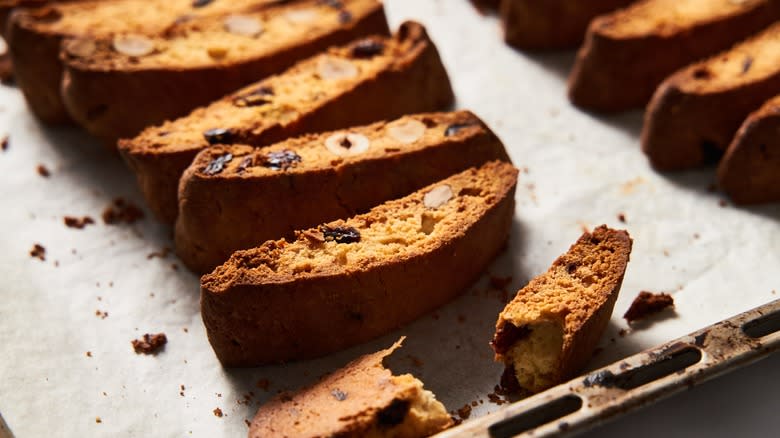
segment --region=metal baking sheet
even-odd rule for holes
[[[60,436],[242,436],[258,405],[280,390],[294,389],[362,354],[387,347],[401,335],[408,335],[406,343],[389,361],[396,372],[413,371],[452,411],[476,401],[470,419],[506,408],[493,393],[502,370],[493,360],[488,342],[504,299],[550,265],[585,229],[604,223],[628,229],[635,241],[632,258],[610,326],[590,369],[670,340],[777,298],[780,237],[780,205],[737,209],[710,187],[715,180],[713,168],[666,176],[652,172],[639,148],[640,111],[611,117],[596,117],[573,108],[565,98],[565,81],[574,53],[527,55],[504,46],[496,18],[479,15],[467,1],[392,0],[385,4],[392,26],[411,18],[426,24],[451,75],[460,107],[475,111],[501,136],[521,172],[511,244],[484,276],[458,300],[404,328],[372,342],[318,360],[243,370],[223,370],[207,342],[199,313],[197,277],[183,270],[173,255],[158,257],[171,245],[170,230],[148,218],[132,226],[106,226],[100,219],[101,211],[117,196],[143,204],[133,178],[119,158],[76,129],[42,127],[28,112],[18,89],[0,86],[0,136],[9,134],[9,148],[0,153],[0,174],[3,180],[0,214],[0,412],[17,437],[44,436],[55,430]],[[640,289],[674,294],[676,310],[627,332],[621,316]],[[145,333],[165,332],[170,342],[158,356],[135,355],[129,342]],[[62,224],[64,215],[93,217],[98,223],[77,231]],[[490,286],[490,277],[512,277],[505,293]],[[46,247],[46,261],[31,258],[28,251],[37,243]],[[40,163],[52,172],[47,179],[35,172]]]

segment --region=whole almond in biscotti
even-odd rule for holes
[[[500,15],[503,28],[505,41],[516,48],[532,50],[545,50],[575,48],[582,42],[589,23],[594,17],[628,5],[635,0],[592,0],[588,1],[578,0],[506,0],[501,2]]]
[[[16,66],[16,82],[23,93],[31,110],[38,118],[47,123],[65,123],[71,120],[62,100],[61,91],[63,68],[60,58],[61,49],[66,57],[89,58],[96,50],[90,50],[84,40],[123,34],[145,35],[163,32],[175,23],[187,17],[193,18],[210,15],[219,15],[235,10],[262,7],[276,0],[219,0],[195,2],[191,0],[80,0],[58,1],[32,0],[8,0],[0,5],[0,28],[8,41],[11,55]],[[82,40],[77,46],[62,47],[61,43],[67,38]],[[24,7],[14,9],[5,26],[4,15],[17,6]],[[92,40],[93,49],[108,47],[110,44],[97,44]],[[93,106],[92,111],[101,109]]]
[[[769,25],[780,17],[780,2],[773,0],[641,0],[623,9],[595,18],[589,26],[585,41],[578,53],[576,62],[569,79],[569,98],[576,105],[584,109],[607,112],[621,111],[643,107],[650,99],[657,86],[669,75],[688,64],[726,49]]]
[[[476,279],[506,244],[513,219],[517,171],[510,163],[494,161],[444,179],[402,198],[386,202],[363,214],[297,232],[294,239],[269,241],[256,248],[236,252],[223,264],[201,279],[201,311],[210,343],[224,366],[249,366],[317,357],[373,339],[412,321],[455,298]],[[453,195],[434,210],[424,205],[425,195],[446,184]]]
[[[210,145],[240,143],[256,146],[266,146],[300,134],[333,130],[394,118],[407,114],[445,109],[452,104],[454,98],[448,77],[433,43],[422,26],[413,22],[405,22],[394,37],[374,36],[360,39],[300,62],[283,72],[240,90],[179,119],[148,128],[136,137],[118,142],[120,151],[136,175],[142,190],[153,212],[163,221],[173,223],[177,214],[177,190],[179,178],[198,152]],[[327,142],[333,160],[357,153],[366,147],[362,139],[345,137],[343,132]],[[322,71],[338,72],[332,76]],[[356,73],[344,75],[347,70]]]
[[[275,2],[253,9],[236,9],[227,14],[189,17],[166,28],[164,32],[145,36],[120,34],[113,36],[113,44],[106,38],[94,38],[97,50],[90,56],[71,56],[63,50],[65,77],[62,93],[65,105],[74,119],[92,134],[113,146],[117,139],[134,136],[146,127],[186,115],[192,109],[209,103],[258,80],[283,71],[300,60],[316,54],[334,45],[344,44],[361,36],[390,34],[380,0],[344,0],[337,2],[324,2],[317,0],[300,0],[293,2]],[[331,63],[322,67],[337,80],[356,76],[355,66],[336,58]],[[316,14],[316,19],[291,22],[290,15],[299,17],[303,14]],[[124,44],[116,45],[119,38]]]
[[[570,249],[556,260],[548,271],[531,280],[500,313],[492,343],[496,360],[505,364],[506,369],[502,382],[508,387],[517,387],[526,392],[536,393],[556,385],[576,375],[592,356],[593,352],[609,321],[621,286],[632,248],[632,242],[627,232],[608,228],[602,225],[591,232],[584,233]]]
[[[198,273],[208,272],[229,258],[234,251],[254,247],[265,241],[293,235],[295,231],[365,211],[385,201],[403,196],[455,173],[494,160],[509,161],[502,143],[476,116],[467,111],[421,114],[340,131],[306,135],[261,148],[242,145],[219,145],[200,151],[180,180],[179,209],[175,230],[176,252],[187,267]],[[436,188],[424,196],[424,206],[432,208],[442,205],[455,194],[449,189]],[[454,124],[468,125],[455,135],[445,137],[444,132]]]
[[[717,163],[744,119],[770,97],[780,93],[780,22],[764,31],[724,52],[684,68],[664,81],[658,89],[647,109],[642,135],[642,148],[653,166],[659,170],[682,170],[706,164]]]
[[[734,138],[718,168],[718,178],[720,187],[737,203],[750,204],[780,201],[780,94],[768,101],[759,109],[748,116]]]

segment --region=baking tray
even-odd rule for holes
[[[18,437],[43,436],[54,430],[62,436],[243,436],[258,405],[280,391],[299,387],[363,354],[389,346],[401,335],[408,335],[405,345],[389,361],[395,372],[414,372],[452,411],[476,402],[464,427],[511,406],[495,389],[502,371],[488,345],[497,315],[510,295],[550,265],[586,229],[603,223],[628,230],[634,239],[632,259],[610,324],[588,369],[593,370],[777,299],[780,236],[779,205],[737,209],[710,188],[715,179],[712,168],[665,176],[652,172],[639,148],[640,111],[604,118],[581,112],[566,102],[564,81],[573,61],[573,52],[530,56],[504,46],[496,18],[478,14],[468,2],[395,0],[385,3],[393,27],[408,18],[425,23],[450,73],[458,99],[457,107],[471,109],[486,121],[503,140],[521,172],[511,242],[487,273],[456,301],[402,329],[366,344],[317,360],[242,370],[222,369],[209,346],[199,314],[197,277],[185,271],[173,255],[160,257],[171,244],[170,229],[148,218],[132,226],[106,226],[98,219],[102,210],[117,196],[143,204],[134,179],[119,158],[76,129],[42,127],[29,113],[17,88],[0,87],[0,135],[9,134],[9,149],[0,153],[3,193],[0,199],[0,292],[0,412]],[[676,309],[630,330],[620,317],[640,290],[672,293]],[[170,342],[158,356],[134,355],[129,341],[147,333],[165,332]],[[79,231],[63,226],[63,215],[90,215],[99,222]],[[28,253],[35,242],[46,247],[46,261],[31,258]],[[504,288],[492,287],[491,278],[512,277]],[[47,179],[35,172],[40,163],[52,173]]]

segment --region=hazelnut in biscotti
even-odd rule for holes
[[[294,240],[269,241],[254,249],[238,251],[226,262],[201,279],[201,312],[210,342],[223,366],[250,366],[318,357],[364,342],[389,332],[452,300],[474,281],[506,244],[513,219],[517,170],[509,163],[496,161],[452,176],[397,200],[389,201],[363,214],[298,232]]]
[[[769,98],[780,93],[780,21],[759,34],[711,58],[688,66],[665,80],[658,89],[647,109],[642,135],[642,148],[653,166],[659,170],[680,170],[718,162],[740,125],[749,114]]]
[[[177,189],[179,178],[198,152],[210,145],[240,143],[256,146],[268,145],[300,134],[338,129],[398,117],[406,114],[445,109],[452,104],[454,97],[447,75],[435,47],[422,25],[406,21],[392,38],[377,36],[359,39],[348,45],[335,48],[299,63],[284,72],[245,88],[179,119],[146,129],[135,138],[119,141],[120,151],[136,175],[151,210],[163,221],[173,223],[177,214]]]
[[[556,385],[574,376],[589,360],[610,319],[623,279],[633,244],[627,232],[608,228],[602,225],[590,233],[586,232],[568,251],[557,259],[546,273],[540,275],[519,291],[515,297],[499,315],[492,343],[498,361],[505,364],[504,384],[509,387],[518,386],[526,392],[539,392]]]
[[[263,148],[240,145],[217,145],[201,151],[180,180],[179,213],[176,224],[176,252],[187,266],[199,273],[207,272],[228,259],[234,251],[253,247],[267,240],[293,236],[294,231],[363,212],[382,202],[403,196],[450,175],[492,160],[509,160],[502,143],[479,118],[466,110],[449,113],[433,113],[408,116],[392,121],[295,138]]]
[[[657,86],[669,75],[688,64],[726,49],[735,43],[765,28],[780,17],[780,0],[641,0],[623,9],[594,19],[589,26],[584,44],[577,54],[577,60],[569,79],[569,97],[574,104],[585,109],[607,112],[613,112],[643,107],[650,99]]]
[[[737,203],[750,204],[780,201],[780,94],[768,101],[758,110],[749,115],[738,131],[719,166],[718,173],[720,187]]]
[[[589,23],[594,17],[625,6],[634,0],[592,0],[588,1],[578,0],[504,0],[501,4],[500,14],[503,27],[505,40],[508,44],[520,49],[537,50],[563,49],[577,47],[582,41]]]
[[[369,437],[380,438],[384,437],[423,438],[437,433],[451,426],[453,422],[442,403],[437,400],[432,392],[424,389],[422,382],[410,374],[395,375],[383,365],[383,361],[402,345],[404,337],[388,349],[362,356],[336,371],[322,378],[314,384],[290,394],[282,394],[260,407],[250,426],[248,438],[266,438],[287,437],[310,438],[327,437],[356,438]]]
[[[65,72],[62,93],[65,104],[72,117],[89,132],[113,146],[116,140],[138,134],[143,128],[185,115],[194,108],[211,102],[239,88],[286,69],[296,62],[336,45],[341,45],[361,36],[389,34],[382,4],[377,0],[343,0],[336,2],[323,2],[319,0],[301,0],[293,2],[276,2],[255,10],[236,10],[225,14],[182,20],[156,35],[119,34],[106,38],[91,39],[83,37],[65,41],[63,53]],[[84,45],[92,45],[90,50],[84,51]]]

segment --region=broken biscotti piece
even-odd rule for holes
[[[135,35],[122,35],[111,38],[68,40],[63,45],[65,72],[62,93],[66,107],[74,119],[92,134],[113,146],[118,138],[136,135],[145,127],[185,115],[192,109],[209,103],[239,88],[273,74],[281,72],[295,63],[335,45],[341,45],[361,36],[372,35],[389,35],[382,4],[377,0],[343,0],[336,2],[325,2],[318,0],[302,0],[294,2],[281,2],[253,11],[236,12],[186,21],[168,28],[162,35],[152,38]],[[85,44],[92,44],[95,49],[88,54],[84,49]]]
[[[268,241],[258,248],[235,252],[228,261],[201,279],[201,311],[211,345],[224,366],[249,366],[317,357],[367,341],[402,326],[450,301],[472,283],[506,244],[512,222],[517,171],[510,163],[494,161],[452,176],[402,198],[385,203],[351,219],[336,221],[296,233],[296,240]]]
[[[585,42],[577,56],[577,60],[569,79],[569,98],[576,106],[597,111],[612,112],[643,107],[650,99],[657,86],[669,75],[688,64],[726,49],[735,43],[764,28],[780,17],[780,0],[642,0],[624,9],[594,19],[589,27]]]
[[[647,110],[642,135],[642,148],[653,166],[659,170],[680,170],[718,162],[740,125],[749,114],[769,98],[780,93],[780,22],[761,33],[721,54],[689,66],[665,80],[657,90]]]
[[[497,360],[507,366],[504,377],[524,390],[535,393],[556,385],[575,375],[590,358],[608,323],[622,283],[632,246],[632,242],[627,232],[608,228],[602,224],[591,233],[584,233],[568,252],[558,258],[547,272],[535,278],[518,293],[499,315],[492,344]]]
[[[577,47],[582,41],[589,23],[595,17],[627,5],[634,0],[593,0],[589,1],[575,0],[503,0],[501,4],[500,12],[504,33],[505,40],[508,44],[520,49],[538,50],[561,49]]]
[[[145,130],[135,138],[118,142],[120,151],[137,176],[141,188],[153,212],[163,221],[173,223],[177,214],[177,188],[180,176],[199,151],[212,144],[241,143],[257,146],[268,145],[296,135],[338,129],[419,112],[441,110],[452,104],[454,97],[448,77],[436,49],[422,25],[406,21],[392,38],[377,36],[360,39],[346,46],[331,49],[327,52],[300,62],[286,71],[238,91],[203,108],[196,109],[188,116]]]
[[[780,201],[780,94],[764,104],[760,109],[749,115],[737,133],[719,166],[718,175],[720,187],[738,204],[750,204]]]
[[[443,404],[437,400],[432,392],[424,389],[422,382],[410,374],[396,376],[383,365],[383,360],[400,347],[404,337],[390,348],[360,357],[338,370],[322,378],[314,384],[291,394],[281,394],[260,407],[251,424],[248,436],[254,438],[296,437],[300,438],[331,437],[386,437],[423,438],[437,433],[450,427],[453,423]]]
[[[67,37],[95,37],[128,34],[151,34],[163,32],[177,21],[214,14],[222,14],[254,7],[261,7],[275,0],[216,0],[208,1],[178,0],[114,0],[54,1],[10,0],[26,8],[14,8],[4,30],[15,67],[17,83],[24,94],[29,107],[38,118],[47,123],[63,123],[70,120],[60,95],[63,69],[60,57],[61,42]],[[88,43],[71,45],[71,52],[84,53],[91,47]],[[119,94],[109,94],[108,98],[119,97]],[[153,101],[160,102],[160,96],[156,96]]]
[[[201,151],[181,178],[179,197],[179,212],[176,225],[176,252],[186,265],[196,272],[205,273],[227,260],[234,251],[254,247],[268,240],[294,236],[294,231],[363,212],[385,201],[403,196],[455,173],[495,160],[509,161],[503,144],[478,117],[466,110],[448,113],[433,113],[408,116],[392,121],[291,139],[266,148],[255,148],[243,145],[217,145]]]

